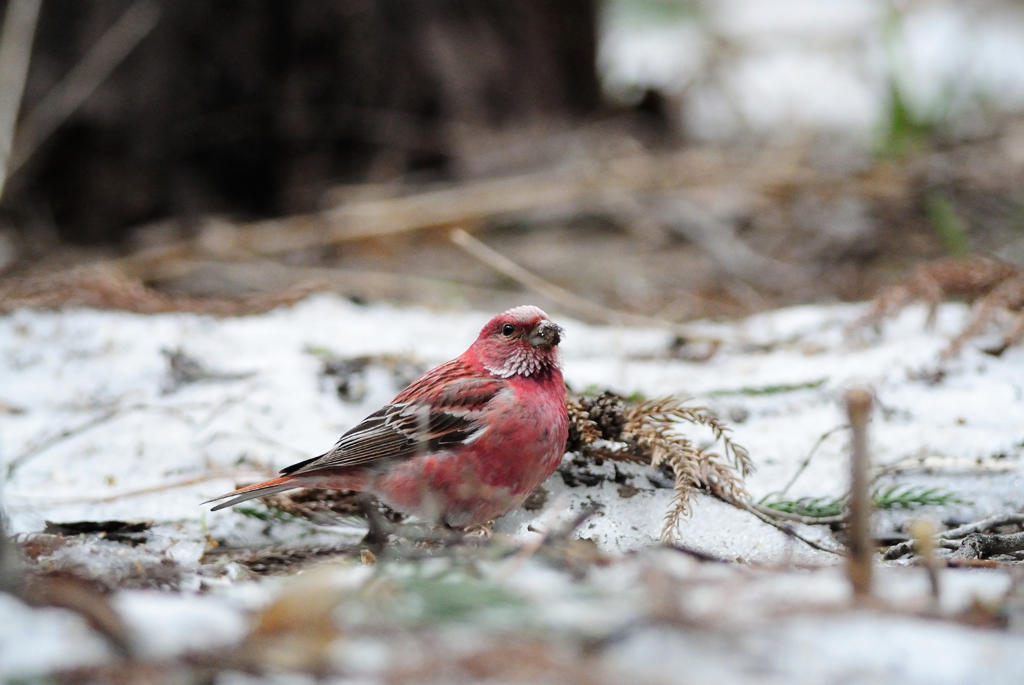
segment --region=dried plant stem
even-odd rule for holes
[[[12,142],[25,85],[41,0],[9,0],[0,37],[0,196],[8,179],[11,172]]]
[[[590,301],[545,280],[497,252],[461,229],[454,229],[449,236],[453,242],[468,253],[497,271],[527,288],[554,301],[574,314],[594,322],[622,326],[641,326],[665,329],[692,339],[697,339],[684,332],[684,327],[665,320],[610,309]]]
[[[104,412],[83,423],[73,427],[64,429],[32,445],[6,465],[6,479],[9,480],[20,467],[33,458],[66,439],[85,432],[129,412],[136,411],[147,408],[146,405],[134,405],[127,407],[115,407]]]
[[[105,496],[76,498],[64,500],[54,500],[48,496],[44,498],[47,505],[58,506],[76,504],[106,503],[128,498],[161,492],[215,480],[231,479],[240,481],[251,480],[261,480],[275,472],[269,470],[264,472],[214,472],[195,477],[177,480],[153,486],[127,491]]]
[[[847,527],[848,539],[847,544],[848,554],[847,571],[856,598],[863,599],[871,596],[872,568],[872,538],[870,528],[870,521],[872,504],[869,490],[870,482],[869,470],[870,466],[867,442],[867,424],[872,402],[871,394],[863,389],[854,389],[847,392],[845,397],[846,409],[852,429],[851,477]]]
[[[15,140],[9,171],[12,176],[57,128],[89,98],[109,75],[155,26],[161,12],[154,0],[138,0],[102,35],[96,43],[65,77],[49,90],[38,104],[24,117]]]
[[[843,425],[832,428],[821,435],[812,447],[806,458],[802,462],[792,477],[780,491],[775,495],[780,499],[784,496],[800,476],[806,469],[822,444],[832,435],[837,432],[849,428],[849,424],[843,424]]]
[[[947,542],[959,540],[973,533],[978,533],[998,526],[1024,524],[1024,513],[1017,512],[1008,514],[1001,514],[989,517],[976,522],[957,527],[937,534],[936,539],[939,546],[947,547],[940,542]],[[890,547],[882,557],[887,560],[898,559],[916,550],[916,546],[914,540],[909,540]]]
[[[722,501],[751,514],[763,522],[800,541],[817,550],[836,555],[842,555],[841,551],[829,548],[796,532],[792,527],[777,520],[773,515],[764,513],[758,508],[746,501],[727,497],[712,490],[712,494]]]
[[[845,513],[834,516],[826,516],[818,517],[808,516],[787,512],[757,504],[751,503],[751,507],[765,515],[779,519],[796,522],[808,525],[831,525],[845,522],[847,519],[847,514]]]
[[[954,556],[954,560],[971,560],[984,559],[997,554],[1014,554],[1024,550],[1024,532],[1009,534],[1000,534],[986,535],[978,533],[972,533],[966,536],[959,545]]]

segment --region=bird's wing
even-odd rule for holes
[[[400,459],[464,442],[478,436],[485,427],[478,422],[487,404],[508,385],[503,379],[466,375],[472,372],[456,362],[449,362],[420,378],[388,404],[343,435],[332,450],[318,457],[292,465],[282,470],[282,474],[295,475],[326,469],[366,465],[384,460]]]

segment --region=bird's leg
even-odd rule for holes
[[[358,499],[361,508],[368,522],[368,532],[359,545],[366,545],[372,552],[379,553],[388,541],[391,527],[381,514],[373,497],[363,492]]]

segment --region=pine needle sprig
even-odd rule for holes
[[[972,502],[962,499],[954,493],[935,488],[926,488],[922,486],[903,486],[896,484],[884,489],[880,488],[876,489],[872,496],[874,501],[875,508],[884,510],[893,509],[909,509],[932,505],[939,506],[957,504],[970,504]]]
[[[955,494],[936,488],[926,488],[922,486],[910,486],[897,484],[884,488],[876,488],[871,495],[875,510],[911,509],[926,506],[941,506],[955,504],[971,504]],[[784,499],[760,502],[764,507],[785,513],[814,518],[836,517],[845,514],[847,506],[847,496],[837,497],[833,496],[809,497],[794,499]]]
[[[823,518],[839,516],[846,512],[846,497],[836,497],[822,496],[820,497],[806,497],[795,499],[785,499],[760,503],[765,507],[780,512],[813,518]]]

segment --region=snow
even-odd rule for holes
[[[135,647],[141,655],[156,658],[169,658],[186,651],[192,652],[215,649],[236,643],[246,635],[248,627],[239,606],[234,606],[223,597],[201,597],[197,595],[173,595],[150,591],[121,592],[115,596],[114,605],[136,642]]]
[[[804,129],[845,132],[855,139],[868,140],[886,123],[891,83],[894,79],[915,115],[928,121],[977,113],[978,108],[1017,112],[1024,104],[1024,13],[1011,3],[954,3],[935,1],[893,4],[875,0],[784,0],[768,3],[757,0],[719,0],[701,3],[657,3],[662,12],[628,0],[609,2],[603,17],[599,66],[607,92],[623,96],[649,86],[670,94],[687,93],[682,120],[689,133],[703,139],[720,140],[744,132],[766,133]]]
[[[71,612],[61,609],[32,609],[10,596],[0,593],[0,655],[0,678],[7,680],[24,675],[47,672],[51,670],[100,664],[110,655],[105,643],[89,629],[83,618]]]
[[[2,492],[12,531],[27,537],[43,530],[46,521],[151,520],[144,542],[133,546],[83,535],[37,560],[43,569],[113,575],[130,589],[138,569],[172,568],[161,590],[121,589],[112,598],[142,655],[158,659],[236,644],[249,632],[253,614],[311,575],[254,580],[237,564],[213,562],[203,557],[212,539],[229,546],[355,543],[364,530],[299,522],[267,524],[229,509],[212,513],[201,502],[331,446],[339,434],[394,395],[398,382],[385,366],[371,366],[361,381],[364,396],[346,403],[321,376],[317,347],[344,357],[388,353],[425,368],[461,353],[491,314],[354,304],[333,295],[318,295],[292,306],[256,316],[220,319],[189,314],[142,315],[85,310],[19,311],[0,318],[0,401],[23,411],[0,415],[0,461],[15,467]],[[647,467],[606,463],[591,470],[610,477],[593,487],[569,487],[557,473],[547,483],[547,509],[511,512],[494,529],[524,540],[593,500],[604,506],[578,533],[602,549],[609,565],[594,569],[583,584],[536,559],[482,565],[482,576],[537,610],[492,612],[472,644],[498,640],[495,625],[527,623],[590,641],[626,634],[599,657],[606,673],[635,672],[635,682],[665,682],[684,672],[692,682],[819,682],[852,673],[850,682],[966,682],[983,672],[988,682],[1019,682],[1021,636],[873,610],[848,611],[849,589],[835,556],[814,550],[712,497],[700,496],[676,535],[682,544],[736,564],[704,564],[656,545],[672,492],[654,485]],[[669,333],[588,325],[551,313],[567,332],[563,347],[566,381],[574,388],[607,387],[626,394],[690,396],[732,423],[736,441],[749,448],[757,469],[747,482],[755,499],[784,487],[820,436],[845,422],[839,401],[844,388],[870,386],[879,400],[870,431],[875,464],[899,469],[892,482],[944,487],[970,503],[878,515],[879,528],[916,516],[965,520],[1024,506],[1020,467],[1024,428],[1024,348],[991,358],[972,346],[933,383],[938,354],[968,319],[965,305],[942,305],[935,331],[925,329],[923,308],[911,308],[876,332],[847,335],[846,327],[864,312],[864,305],[819,305],[785,309],[730,323],[697,322],[693,333],[722,338],[720,352],[700,364],[669,357]],[[61,610],[32,610],[0,594],[0,677],[98,663],[108,650],[77,616]],[[943,615],[966,611],[978,602],[999,603],[1011,587],[1004,570],[947,570],[941,572]],[[840,495],[845,489],[847,434],[840,430],[824,441],[790,496]],[[402,647],[372,635],[337,644],[329,660],[372,682]],[[928,582],[921,570],[894,565],[879,572],[878,594],[893,604],[918,613],[928,609]],[[652,575],[665,578],[689,620],[708,623],[710,632],[649,623],[650,612],[664,609],[650,598]],[[180,348],[213,372],[239,374],[238,379],[198,381],[169,391],[167,351]],[[369,567],[348,563],[327,565],[328,603],[368,581]],[[466,628],[451,624],[436,635],[440,642],[454,645]],[[341,623],[374,613],[346,602]],[[823,531],[799,525],[800,533],[830,543]],[[636,490],[620,492],[614,469]],[[698,442],[709,436],[688,427]]]

